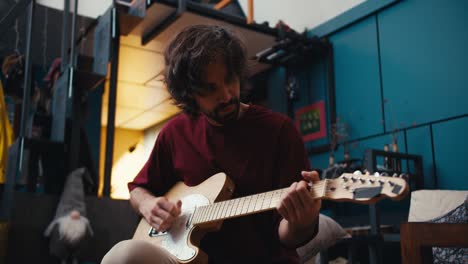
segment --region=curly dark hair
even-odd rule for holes
[[[183,29],[171,42],[167,47],[165,53],[165,82],[169,92],[179,107],[187,114],[192,117],[199,115],[199,107],[193,97],[194,94],[202,96],[207,94],[211,91],[210,87],[205,80],[205,76],[206,65],[221,57],[225,63],[227,71],[231,76],[227,76],[230,80],[234,77],[238,78],[242,89],[244,85],[246,76],[246,48],[244,43],[236,34],[226,27],[215,25],[194,25]]]

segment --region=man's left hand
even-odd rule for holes
[[[309,183],[313,184],[319,181],[319,174],[315,171],[303,171],[302,174],[304,180],[298,182],[294,182],[288,189],[286,193],[282,196],[277,209],[284,219],[280,225],[279,235],[281,240],[284,242],[289,242],[293,244],[302,242],[304,240],[312,236],[315,231],[314,228],[320,211],[321,203],[320,199],[314,199],[314,195],[310,191]]]

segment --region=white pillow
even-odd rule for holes
[[[411,202],[409,211],[408,222],[422,222],[429,221],[433,219],[444,215],[451,211],[463,203],[465,199],[468,194],[468,191],[440,190],[420,190],[411,192]]]
[[[325,215],[321,214],[319,216],[319,230],[316,236],[308,243],[301,247],[297,248],[297,251],[302,263],[306,262],[317,254],[321,251],[325,250],[334,245],[338,241],[342,239],[351,237],[338,223],[331,218]]]

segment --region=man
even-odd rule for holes
[[[227,28],[210,25],[196,25],[184,29],[168,46],[165,53],[166,72],[165,80],[170,93],[184,113],[171,120],[159,134],[150,158],[135,179],[129,185],[132,206],[158,231],[168,230],[181,211],[181,201],[168,201],[163,195],[179,180],[190,186],[197,185],[218,172],[225,172],[233,181],[236,187],[233,197],[240,197],[290,186],[287,193],[280,200],[276,210],[224,221],[221,230],[205,235],[200,244],[201,249],[207,253],[210,263],[299,263],[295,248],[312,239],[316,235],[320,202],[314,200],[308,190],[309,182],[318,180],[318,174],[310,171],[308,159],[302,139],[290,119],[261,107],[240,102],[240,92],[244,83],[246,68],[246,52],[242,41]],[[174,258],[161,249],[142,241],[125,241],[116,245],[103,259],[103,263],[175,263]]]

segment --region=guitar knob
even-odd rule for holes
[[[355,175],[362,175],[362,172],[358,170],[357,170],[352,173]]]
[[[380,175],[380,173],[379,172],[376,172],[375,171],[374,176],[379,177]]]

